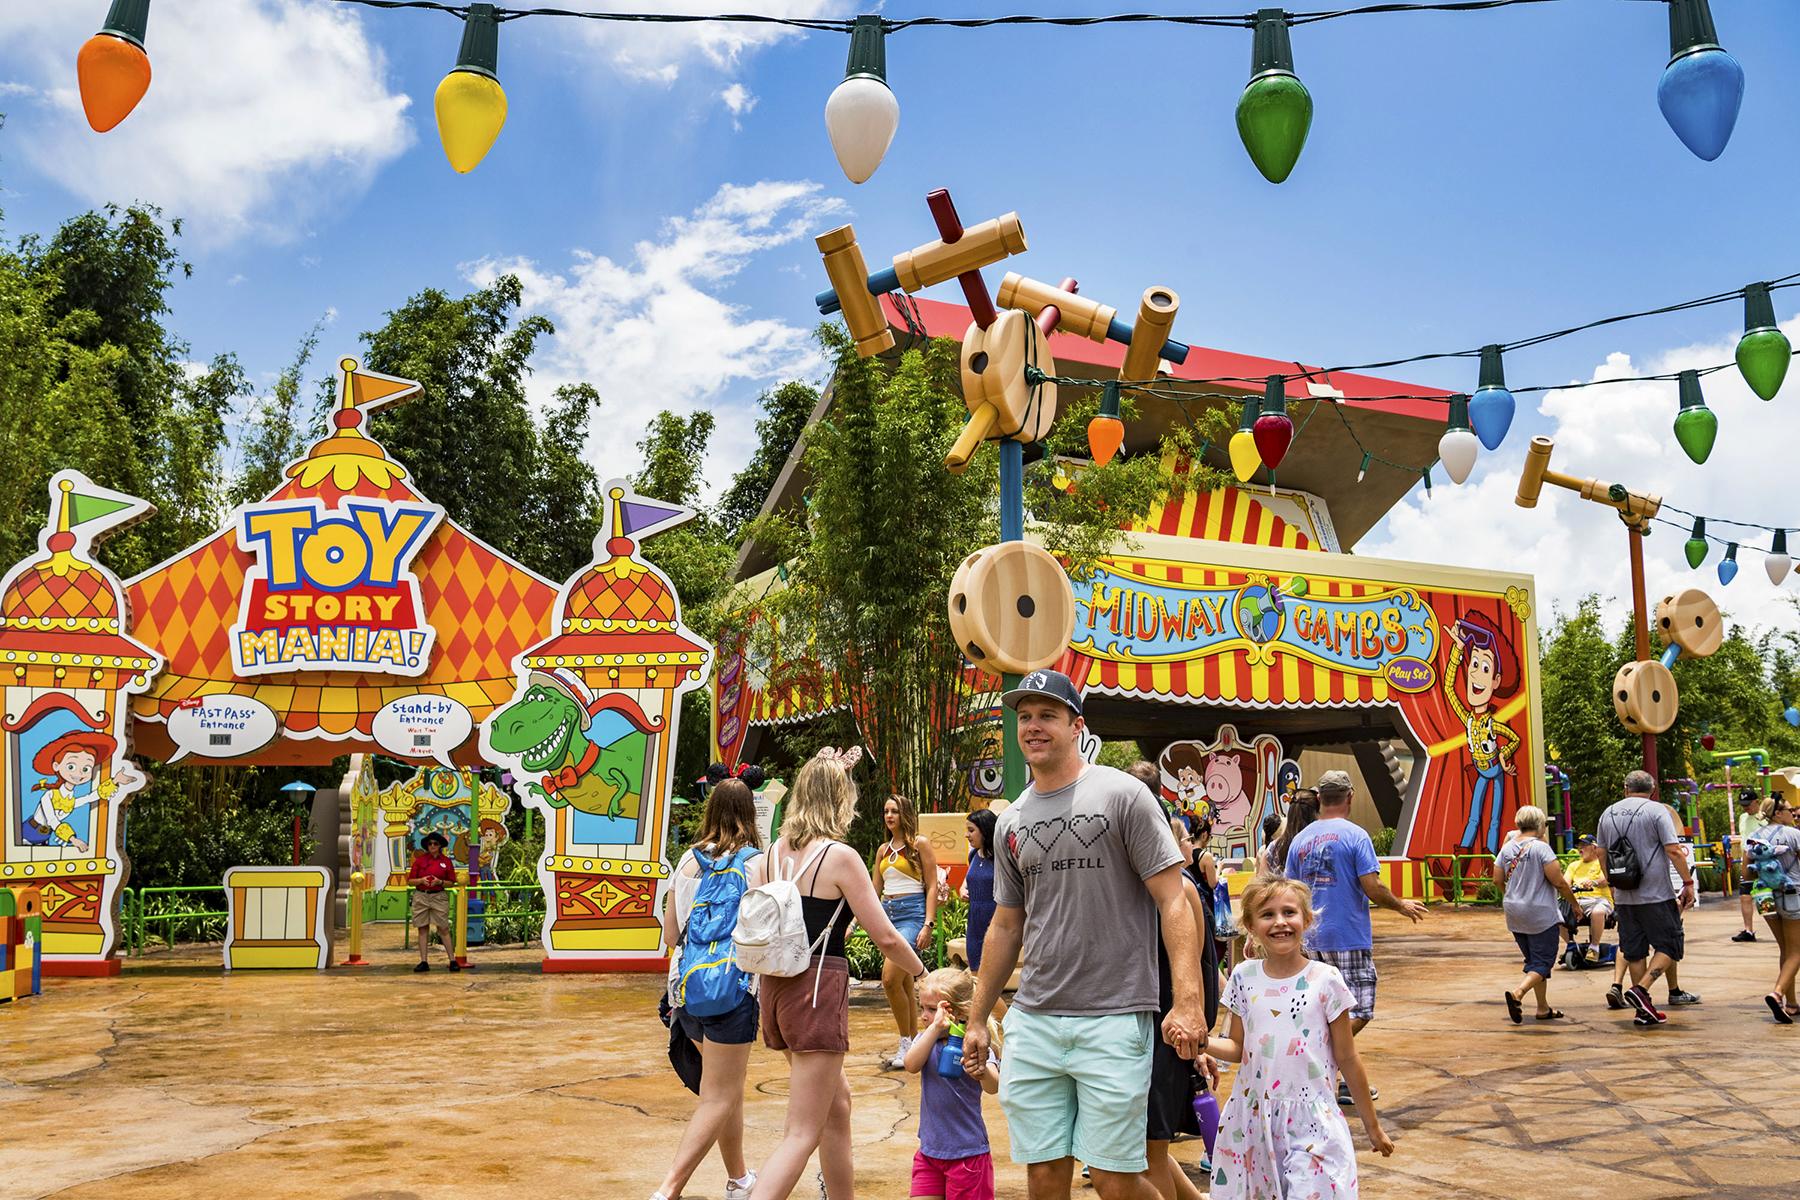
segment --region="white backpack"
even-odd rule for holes
[[[748,889],[740,899],[737,922],[732,934],[738,968],[756,974],[791,978],[803,975],[814,954],[823,946],[845,903],[842,897],[819,938],[808,940],[801,895],[796,882],[834,843],[827,839],[798,863],[790,857],[786,871],[775,854],[768,857],[773,876],[761,885]],[[815,1008],[823,961],[815,978],[812,1001]]]

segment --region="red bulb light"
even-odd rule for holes
[[[1294,428],[1291,419],[1284,413],[1266,413],[1257,418],[1251,431],[1260,457],[1268,469],[1275,470],[1284,458],[1292,442]]]

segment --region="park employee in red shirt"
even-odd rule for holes
[[[455,883],[455,865],[444,853],[448,842],[442,834],[432,831],[422,841],[422,852],[415,855],[407,879],[413,887],[412,920],[418,931],[419,964],[414,968],[416,973],[428,972],[430,968],[428,960],[429,930],[433,924],[437,927],[448,961],[449,971],[459,971],[460,967],[455,957],[449,921],[449,906],[445,888]]]

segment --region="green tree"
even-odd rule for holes
[[[782,470],[800,439],[819,399],[819,390],[803,382],[790,381],[760,394],[757,403],[761,415],[755,425],[758,444],[749,461],[735,476],[718,503],[718,522],[733,540],[761,511]]]
[[[306,454],[312,435],[323,437],[323,421],[308,418],[301,396],[306,371],[317,348],[324,325],[318,321],[301,340],[292,361],[281,371],[269,393],[253,404],[242,441],[242,461],[229,489],[229,501],[233,506],[261,500],[275,492],[284,482],[286,467]]]
[[[1554,762],[1570,775],[1576,828],[1591,830],[1602,808],[1618,798],[1624,774],[1639,761],[1639,745],[1618,721],[1611,702],[1612,680],[1622,662],[1616,638],[1606,635],[1597,595],[1582,598],[1572,613],[1559,614],[1547,637],[1541,656],[1541,680],[1547,748]]]

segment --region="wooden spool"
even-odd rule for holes
[[[1141,380],[1153,378],[1156,374],[1164,341],[1170,334],[1179,309],[1179,297],[1172,289],[1159,287],[1146,290],[1142,296],[1137,320],[1133,327],[1132,338],[1119,374],[1121,380]]]
[[[1621,722],[1629,732],[1661,734],[1673,725],[1679,710],[1678,689],[1671,672],[1658,660],[1628,662],[1616,673],[1612,695],[1615,711]]]
[[[1007,542],[981,549],[964,560],[952,580],[948,601],[949,626],[964,655],[976,666],[1004,673],[1022,674],[1053,665],[1067,649],[1074,629],[1075,603],[1069,580],[1058,560],[1040,547],[1024,542]]]
[[[1057,412],[1057,395],[1054,383],[1030,384],[1024,375],[1027,364],[1053,374],[1056,366],[1047,349],[1045,336],[1031,317],[1021,310],[1007,310],[985,331],[972,323],[965,335],[961,353],[961,385],[971,418],[944,461],[947,469],[960,474],[980,443],[992,436],[1030,442],[1041,440],[1048,432]]]
[[[1660,601],[1656,610],[1656,621],[1664,641],[1679,647],[1685,657],[1703,658],[1715,653],[1722,643],[1724,634],[1721,614],[1716,604],[1707,593],[1697,588],[1687,588]]]
[[[843,319],[855,342],[860,357],[870,357],[893,348],[895,341],[877,299],[868,290],[866,266],[852,226],[846,225],[818,236],[815,240],[840,305]]]

